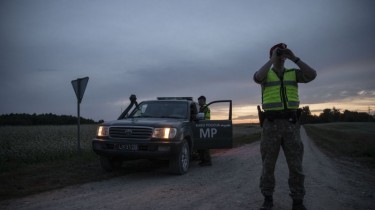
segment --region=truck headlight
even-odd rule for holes
[[[97,135],[98,137],[102,137],[109,136],[109,127],[107,126],[99,126],[97,131]]]
[[[177,132],[177,129],[175,128],[155,128],[152,135],[152,138],[167,139],[172,139],[176,136]]]

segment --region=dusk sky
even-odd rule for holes
[[[159,96],[191,96],[196,98],[204,94],[209,101],[225,99],[233,100],[235,122],[249,122],[256,119],[256,105],[261,103],[261,87],[253,81],[253,75],[269,58],[269,48],[282,41],[302,60],[315,69],[318,75],[313,82],[299,85],[302,106],[309,106],[314,113],[320,113],[322,109],[335,107],[341,110],[368,112],[369,107],[375,112],[375,1],[371,0],[262,1],[244,0],[127,0],[119,1],[77,0],[0,0],[0,114],[19,113],[49,113],[69,115],[76,115],[77,110],[76,97],[71,84],[72,80],[86,76],[90,77],[81,105],[81,117],[106,121],[116,119],[127,105],[130,94],[136,94],[139,101],[153,99]],[[294,63],[287,61],[285,67],[297,67]]]

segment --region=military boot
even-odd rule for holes
[[[294,199],[293,202],[292,210],[307,210],[303,204],[303,200],[301,199]]]
[[[273,197],[271,196],[265,196],[265,198],[263,204],[260,209],[261,210],[271,210],[273,206]]]

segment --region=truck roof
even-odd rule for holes
[[[157,97],[157,100],[182,100],[193,101],[193,97]]]

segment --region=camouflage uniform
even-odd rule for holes
[[[316,75],[316,71],[298,58],[294,54],[284,43],[280,43],[270,48],[270,60],[265,63],[258,71],[254,73],[254,81],[262,86],[262,108],[266,111],[262,113],[258,108],[260,119],[263,124],[262,138],[260,147],[262,159],[262,174],[260,180],[260,189],[265,198],[260,210],[270,210],[273,206],[273,200],[272,196],[275,186],[275,179],[274,172],[276,163],[281,146],[283,148],[289,170],[289,181],[290,195],[293,199],[293,210],[307,210],[303,204],[303,199],[305,194],[304,181],[304,176],[302,168],[303,150],[303,145],[300,135],[300,126],[298,120],[299,110],[298,110],[300,102],[298,91],[298,83],[307,83],[315,79]],[[300,69],[286,69],[283,64],[287,58],[295,63]]]
[[[294,123],[289,122],[288,119],[275,119],[271,121],[264,119],[261,143],[262,167],[263,165],[262,174],[260,180],[260,186],[262,194],[266,196],[272,195],[274,191],[275,183],[274,171],[280,148],[282,147],[288,164],[289,172],[289,180],[288,180],[291,193],[290,194],[293,199],[303,199],[305,194],[304,181],[304,176],[302,168],[303,150],[303,144],[300,135],[300,126],[298,122]],[[304,75],[300,69],[296,69],[296,79],[298,83],[306,83],[311,81],[315,78],[309,78]],[[262,84],[262,88],[264,88],[264,81],[257,81],[254,73],[254,81],[259,84]]]
[[[303,144],[300,135],[300,126],[298,122],[294,124],[288,121],[288,119],[276,119],[272,121],[265,119],[263,127],[260,150],[261,148],[262,164],[263,168],[260,180],[260,186],[262,194],[266,196],[272,196],[273,192],[274,192],[275,182],[274,172],[276,163],[280,149],[280,145],[283,149],[289,168],[289,178],[288,182],[291,193],[290,196],[294,199],[303,199],[305,194],[304,181],[304,176],[302,168],[303,150]]]

